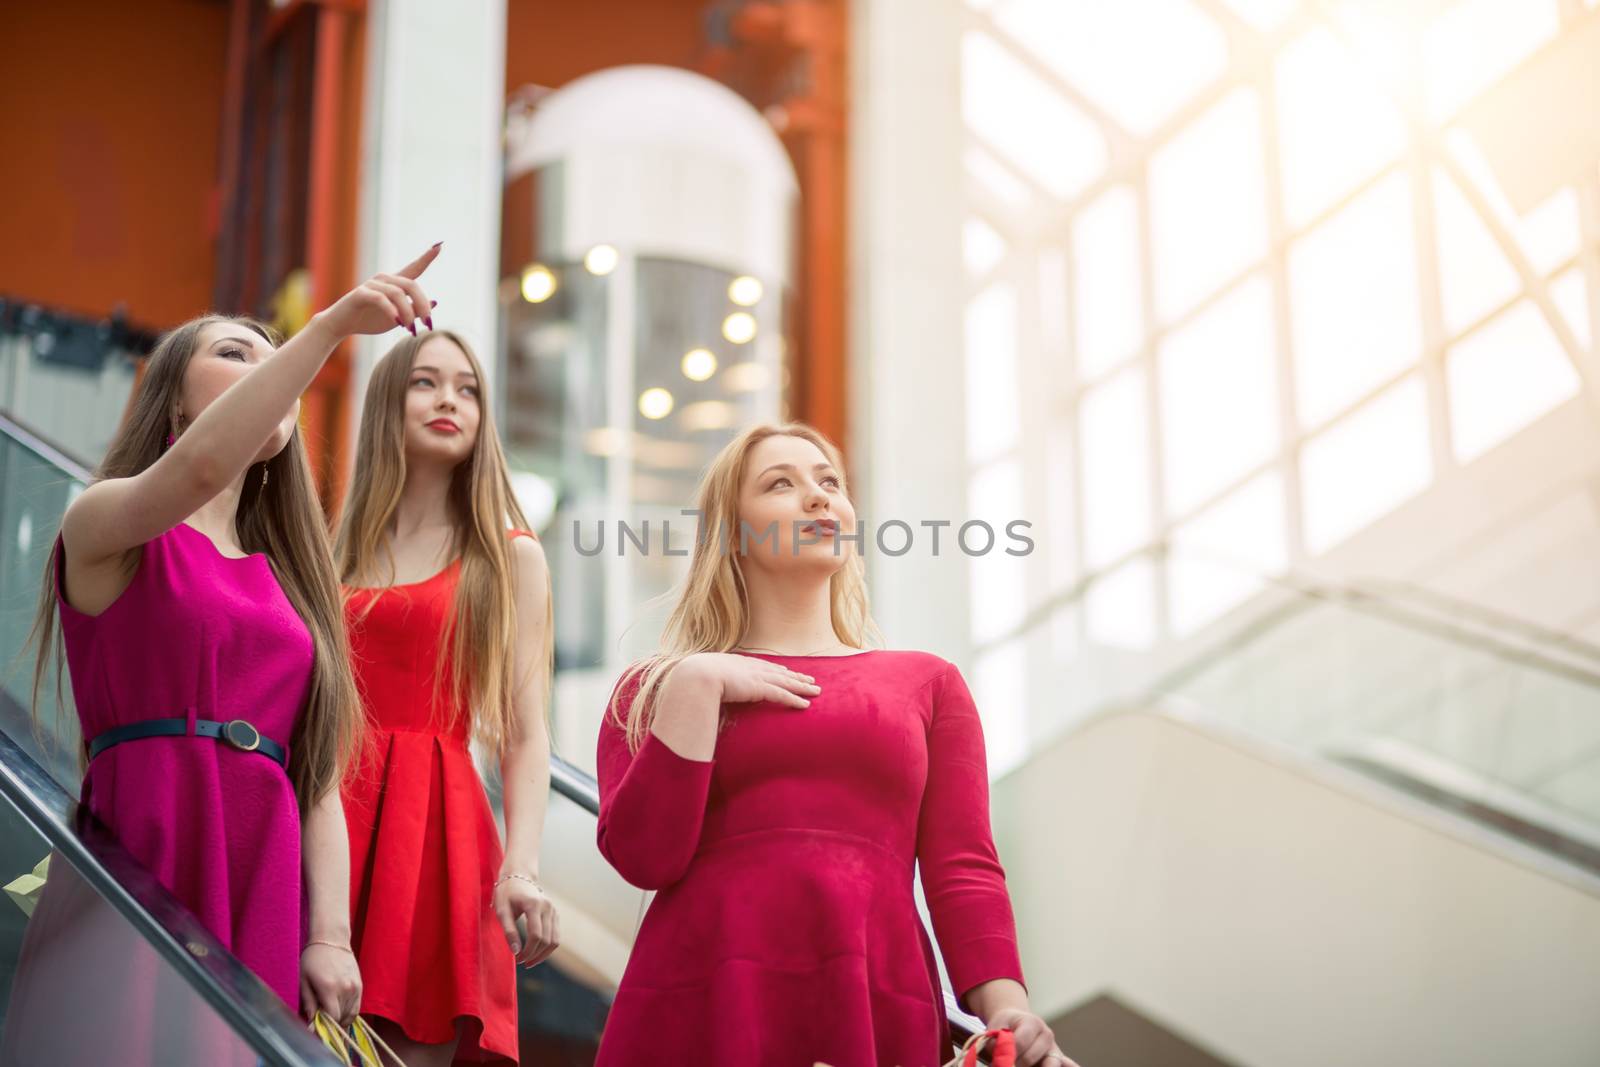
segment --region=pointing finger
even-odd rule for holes
[[[415,259],[394,273],[409,278],[414,279],[420,276],[439,254],[442,247],[442,242],[437,242]]]

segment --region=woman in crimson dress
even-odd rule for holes
[[[1028,1006],[1009,897],[990,831],[983,735],[970,692],[956,666],[930,653],[865,647],[876,631],[868,612],[861,556],[845,547],[856,522],[835,446],[810,427],[794,424],[748,430],[723,450],[702,481],[698,506],[706,531],[696,545],[684,591],[668,621],[661,653],[628,669],[614,691],[598,741],[599,848],[633,885],[659,891],[642,923],[604,1032],[597,1065],[759,1064],[763,1067],[937,1067],[951,1050],[935,954],[922,925],[913,893],[917,868],[949,978],[963,1006],[992,1028],[1013,1030],[1022,1066],[1069,1064],[1048,1027]]]
[[[462,337],[428,328],[397,345],[375,365],[366,395],[350,492],[334,552],[344,585],[352,661],[366,711],[370,742],[345,778],[343,792],[350,838],[352,937],[366,981],[362,1010],[410,1067],[518,1062],[516,964],[535,965],[556,949],[558,918],[539,882],[539,851],[549,779],[545,703],[552,649],[548,571],[542,551],[514,497],[484,390],[483,371]],[[474,738],[499,758],[506,819],[505,847],[468,746]]]

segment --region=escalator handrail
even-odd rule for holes
[[[1297,600],[1257,616],[1172,670],[1151,692],[1163,692],[1171,678],[1181,678],[1202,672],[1222,655],[1246,645],[1277,623],[1319,603],[1334,603],[1362,614],[1377,615],[1411,629],[1423,631],[1512,660],[1564,675],[1590,686],[1600,686],[1600,646],[1425,587],[1399,582],[1371,580],[1330,581],[1293,571],[1273,576],[1239,566],[1238,572]],[[1138,559],[1161,560],[1170,555],[1170,543],[1158,542],[1132,552],[1106,568],[1084,576],[1065,589],[1028,608],[1016,623],[973,648],[976,657],[1025,637],[1066,608],[1085,599],[1092,588],[1111,573]],[[1474,617],[1486,630],[1474,630],[1439,616]],[[1551,654],[1556,650],[1597,664],[1593,670]],[[1504,637],[1514,633],[1528,644],[1518,644]]]
[[[256,1054],[275,1067],[330,1067],[336,1062],[319,1041],[292,1017],[275,992],[237,958],[176,898],[117,842],[108,829],[77,809],[76,801],[4,730],[0,730],[0,793],[52,848],[52,863],[67,862],[81,880],[109,905],[185,980]],[[6,695],[0,694],[10,720],[23,711]]]
[[[1211,669],[1287,621],[1321,605],[1336,605],[1370,617],[1379,618],[1415,632],[1429,634],[1462,647],[1475,649],[1505,661],[1532,668],[1595,689],[1600,689],[1600,665],[1592,669],[1434,617],[1421,609],[1355,585],[1319,584],[1286,577],[1270,580],[1275,586],[1296,598],[1252,620],[1247,624],[1226,634],[1146,687],[1147,698],[1178,690],[1191,679]]]
[[[1350,591],[1372,598],[1387,601],[1402,599],[1433,607],[1438,611],[1479,620],[1483,625],[1521,635],[1532,642],[1572,653],[1600,664],[1600,647],[1577,636],[1518,617],[1509,613],[1416,583],[1390,578],[1373,578],[1360,580],[1349,584]]]
[[[594,777],[558,755],[552,754],[550,758],[550,782],[553,790],[597,818],[600,806],[598,784]],[[981,1020],[963,1011],[947,989],[944,993],[944,1007],[954,1043],[959,1047],[982,1026]]]
[[[49,441],[42,435],[18,420],[6,410],[0,408],[0,434],[11,438],[43,460],[75,479],[85,484],[93,480],[93,472],[81,461]]]

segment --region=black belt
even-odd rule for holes
[[[196,719],[192,736],[212,738],[242,751],[258,753],[286,766],[286,754],[282,745],[263,736],[248,721],[237,719],[225,722]],[[126,741],[163,736],[190,736],[189,720],[185,718],[168,718],[143,721],[113,728],[99,734],[89,743],[88,754],[91,759],[110,747]]]

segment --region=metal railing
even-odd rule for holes
[[[65,861],[79,880],[119,914],[126,925],[156,952],[264,1063],[280,1067],[332,1067],[337,1061],[303,1024],[293,1017],[279,996],[235,956],[94,818],[83,811],[56,781],[4,731],[0,729],[0,794],[52,850],[52,878],[67,878],[59,865]],[[14,726],[26,713],[0,693],[0,709]],[[82,1005],[79,1010],[93,1010],[94,1005]]]
[[[9,437],[39,457],[79,482],[87,484],[92,478],[92,472],[80,461],[45,439],[4,410],[0,410],[0,434]]]
[[[1261,587],[1299,596],[1398,611],[1410,610],[1417,619],[1430,610],[1459,620],[1473,619],[1490,633],[1486,636],[1459,623],[1447,623],[1439,629],[1471,641],[1487,640],[1487,646],[1514,653],[1524,650],[1508,637],[1518,637],[1529,646],[1548,651],[1559,650],[1595,664],[1600,673],[1600,646],[1564,632],[1415,583],[1389,578],[1334,581],[1297,571],[1269,574],[1226,560],[1186,551],[1178,556],[1169,542],[1154,542],[1131,552],[1106,567],[1086,575],[1030,606],[1014,624],[989,637],[975,647],[976,655],[1013,644],[1053,621],[1059,613],[1081,604],[1104,579],[1136,560],[1158,565],[1177,559],[1232,573],[1259,583]],[[1261,619],[1247,627],[1257,629]]]

